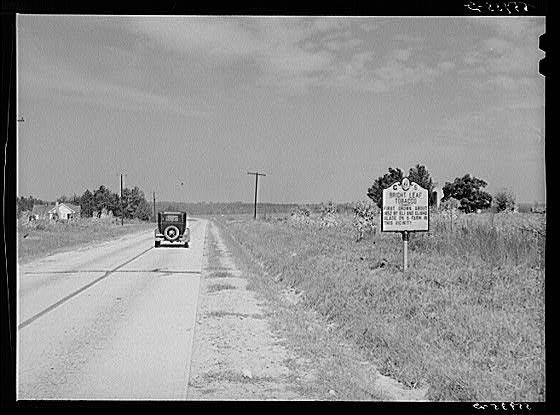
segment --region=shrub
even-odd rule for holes
[[[338,211],[336,205],[330,200],[326,205],[322,204],[320,208],[320,222],[321,226],[334,226],[338,224],[336,217]]]
[[[495,195],[494,200],[494,205],[498,212],[512,212],[517,209],[516,202],[514,194],[509,190],[505,189],[500,191]]]
[[[290,214],[290,218],[297,223],[308,223],[310,218],[310,211],[307,207],[303,206],[298,206],[293,209],[292,210]]]
[[[379,215],[379,209],[373,201],[359,201],[354,204],[353,212],[354,214],[352,224],[354,230],[356,234],[356,241],[360,241],[366,233],[373,233],[375,236],[377,229],[377,219]]]

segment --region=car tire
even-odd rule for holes
[[[174,225],[170,225],[165,228],[164,232],[163,232],[166,239],[172,242],[179,238],[180,234],[178,227]],[[170,230],[171,231],[171,235],[173,236],[170,236]]]
[[[187,248],[189,247],[189,242],[185,242],[184,247]]]
[[[156,248],[160,247],[160,241],[155,241],[155,243],[154,247]]]

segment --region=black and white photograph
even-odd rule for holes
[[[546,402],[545,313],[546,184],[545,179],[545,76],[538,71],[545,52],[538,46],[546,30],[545,17],[523,13],[525,2],[510,2],[511,13],[476,15],[477,2],[465,2],[465,16],[415,16],[232,14],[110,14],[18,13],[15,17],[15,155],[18,168],[10,173],[17,186],[14,214],[4,220],[18,224],[11,248],[15,253],[15,401],[230,401],[315,401],[427,403],[459,402],[478,413],[530,410],[530,405]]]

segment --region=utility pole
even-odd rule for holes
[[[154,221],[157,222],[156,213],[156,205],[155,192],[153,192],[153,209]]]
[[[121,226],[125,225],[124,224],[124,218],[123,199],[123,174],[120,174],[120,193],[121,217]]]
[[[254,208],[254,219],[256,219],[257,211],[257,201],[258,181],[258,177],[261,176],[266,176],[266,174],[264,174],[257,172],[249,172],[246,174],[251,175],[255,175],[255,189]]]

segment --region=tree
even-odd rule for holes
[[[135,217],[138,219],[142,220],[147,221],[151,220],[152,216],[152,210],[150,205],[147,200],[144,198],[140,200],[140,201],[135,212]]]
[[[114,213],[118,206],[115,202],[119,199],[114,196],[117,196],[102,184],[93,194],[94,204],[94,209],[100,217],[100,215],[102,210],[111,211]]]
[[[388,171],[389,172],[375,180],[371,187],[368,189],[367,196],[374,201],[379,208],[383,207],[382,206],[382,200],[383,190],[391,185],[396,182],[400,182],[404,176],[402,170],[399,168],[394,169],[389,167]]]
[[[81,214],[82,217],[92,217],[94,209],[94,197],[92,193],[87,189],[85,191],[80,198]]]
[[[80,201],[80,199],[76,194],[75,192],[70,200],[70,204],[71,203],[75,205],[79,205]]]
[[[48,203],[42,200],[37,199],[30,195],[28,198],[24,197],[16,197],[16,209],[17,217],[19,218],[23,212],[32,212],[34,205],[43,205]]]
[[[434,187],[432,179],[430,174],[425,166],[418,164],[414,167],[410,168],[408,178],[411,182],[415,182],[423,188],[428,190],[428,195],[432,195]],[[430,207],[435,204],[436,201],[433,197],[428,197]]]
[[[144,220],[149,220],[151,214],[151,210],[150,206],[145,197],[144,193],[136,186],[132,189],[127,188],[123,189],[123,206],[124,214],[126,218],[132,218]]]
[[[166,208],[163,210],[168,211],[180,211],[181,209],[181,207],[175,202],[171,202],[173,203],[168,204]]]
[[[505,211],[514,211],[516,208],[516,201],[513,192],[507,189],[503,189],[496,193],[494,197],[494,203],[496,208],[498,212]]]
[[[480,188],[486,187],[487,183],[483,180],[471,176],[467,174],[460,178],[456,178],[453,183],[447,182],[446,183],[442,190],[444,194],[442,201],[444,201],[452,197],[460,201],[459,209],[467,213],[490,207],[492,200],[492,196]]]

